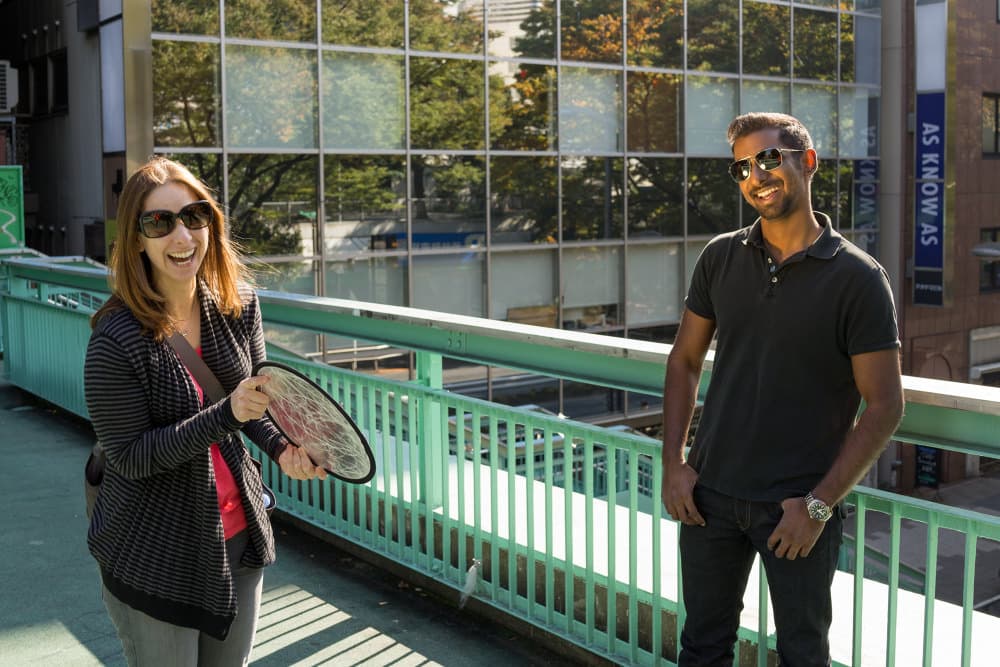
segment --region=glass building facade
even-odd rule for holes
[[[257,278],[265,287],[668,342],[681,314],[688,276],[703,245],[715,234],[752,223],[755,216],[725,172],[731,157],[724,133],[731,118],[745,111],[782,111],[797,115],[810,128],[822,161],[813,185],[814,206],[829,214],[840,231],[874,255],[879,227],[877,210],[881,31],[880,0],[241,0],[152,0],[153,150],[180,160],[213,186],[230,213],[233,234],[266,269]],[[565,383],[554,401],[543,389],[511,398],[566,410],[572,396],[594,397],[594,391]],[[599,410],[615,413],[653,399],[608,396]],[[281,342],[308,352],[314,338],[285,332]],[[503,400],[502,382],[490,374],[491,399]]]

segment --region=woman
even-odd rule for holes
[[[88,533],[88,547],[100,566],[104,599],[130,665],[247,665],[260,604],[263,567],[275,561],[273,533],[263,505],[261,475],[240,437],[241,430],[295,480],[326,476],[300,449],[289,445],[264,413],[269,397],[257,390],[268,378],[250,376],[253,365],[265,357],[259,302],[247,284],[237,252],[226,234],[223,215],[204,185],[183,166],[163,158],[153,158],[128,179],[119,201],[117,238],[111,261],[113,296],[92,318],[92,332],[85,364],[85,392],[90,417],[108,462]],[[202,390],[167,340],[176,331],[199,353],[229,395],[223,401],[207,406]]]

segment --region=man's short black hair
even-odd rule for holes
[[[753,112],[738,116],[730,124],[727,133],[727,138],[731,149],[737,140],[749,134],[762,130],[776,128],[780,130],[780,138],[787,148],[803,150],[813,148],[813,142],[808,130],[797,118],[786,114]]]

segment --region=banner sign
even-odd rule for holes
[[[25,231],[24,224],[24,198],[22,174],[22,168],[19,164],[10,166],[0,166],[0,249],[15,248],[22,248],[24,244]]]
[[[945,220],[944,216],[945,104],[944,92],[917,93],[916,127],[914,270],[914,304],[942,306],[944,302],[944,230]]]
[[[877,160],[863,159],[854,161],[853,168],[853,201],[852,212],[854,236],[853,242],[874,257],[877,253],[879,174],[879,164]]]

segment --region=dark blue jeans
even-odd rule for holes
[[[767,546],[767,540],[783,514],[780,503],[747,501],[728,496],[699,485],[694,489],[694,501],[706,522],[705,526],[680,526],[680,545],[684,601],[687,615],[681,638],[680,667],[732,667],[743,596],[754,558],[759,553],[767,575],[777,633],[777,649],[781,666],[800,667],[830,664],[828,633],[832,619],[831,587],[842,537],[842,518],[836,510],[808,557],[791,560],[776,558]]]

